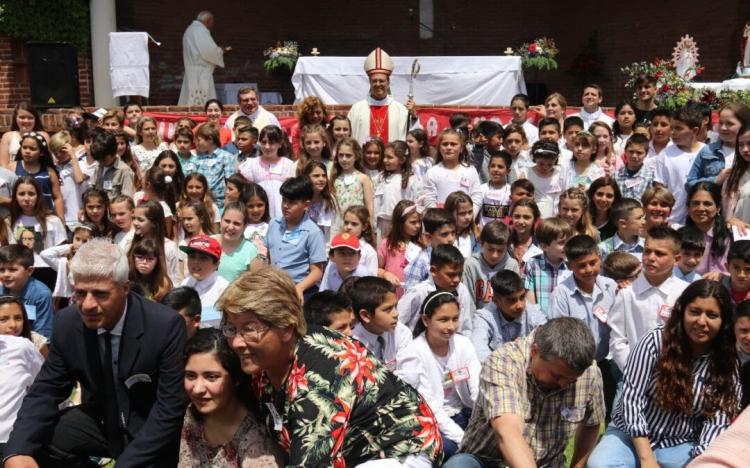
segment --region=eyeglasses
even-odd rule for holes
[[[262,339],[264,335],[271,327],[263,326],[255,328],[249,326],[245,326],[238,332],[235,326],[228,325],[223,325],[221,329],[224,336],[227,338],[231,339],[235,337],[239,334],[243,339],[247,343],[251,342],[256,343]]]
[[[137,262],[145,263],[149,263],[157,261],[157,257],[140,255],[136,254],[135,256],[134,254],[134,261]]]

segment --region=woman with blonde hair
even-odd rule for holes
[[[244,273],[228,286],[217,303],[217,307],[223,314],[222,331],[230,346],[239,357],[243,371],[252,377],[251,386],[260,418],[271,435],[288,454],[287,466],[355,466],[368,462],[367,466],[391,466],[395,464],[430,467],[440,457],[441,445],[437,422],[429,407],[415,389],[397,378],[383,364],[368,353],[362,344],[330,329],[307,325],[294,283],[283,270],[264,268],[258,271]],[[368,290],[377,306],[388,297]]]

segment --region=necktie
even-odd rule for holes
[[[111,335],[108,331],[104,335],[105,347],[103,367],[104,375],[104,383],[106,412],[104,417],[106,436],[111,453],[115,459],[122,453],[123,447],[123,441],[118,422],[118,416],[119,414],[113,369],[113,363]]]
[[[378,346],[379,344],[378,351],[378,359],[382,362],[384,362],[385,342],[385,340],[383,336],[378,336],[377,338]]]

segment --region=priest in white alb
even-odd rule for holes
[[[394,63],[390,56],[380,48],[376,48],[365,60],[364,68],[369,78],[370,90],[367,98],[353,104],[348,115],[351,122],[352,136],[362,144],[373,137],[378,137],[385,143],[397,140],[405,140],[407,131],[413,128],[420,128],[413,100],[409,99],[406,106],[393,100],[390,94],[390,76],[394,68]]]
[[[188,105],[203,106],[208,99],[216,98],[213,74],[215,67],[224,67],[223,53],[231,51],[231,47],[218,47],[211,35],[211,31],[214,25],[214,18],[211,12],[202,11],[186,30],[182,38],[184,67],[185,71],[178,105]]]

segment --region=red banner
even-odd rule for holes
[[[163,141],[172,141],[177,121],[182,118],[189,118],[199,124],[204,123],[207,119],[205,115],[169,113],[165,113],[145,112],[144,115],[154,118],[157,122],[157,128],[160,136]],[[297,121],[296,117],[283,117],[278,119],[284,131],[289,135],[291,128],[295,125]],[[227,117],[222,117],[221,121],[222,125],[226,121]]]

